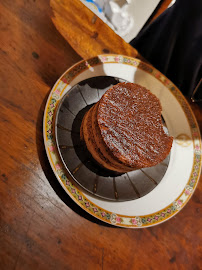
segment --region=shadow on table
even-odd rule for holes
[[[48,93],[42,103],[40,109],[37,120],[36,129],[36,142],[38,155],[41,166],[45,175],[51,186],[62,201],[75,212],[79,215],[96,224],[108,227],[115,227],[111,225],[106,223],[105,223],[100,220],[95,218],[85,211],[74,202],[68,195],[61,186],[56,177],[49,163],[46,153],[43,138],[43,116],[45,108],[46,103],[49,93]]]

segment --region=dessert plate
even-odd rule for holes
[[[81,207],[86,211],[95,217],[105,222],[118,226],[137,228],[152,226],[165,221],[180,211],[190,198],[194,191],[200,176],[201,162],[201,142],[199,129],[194,116],[188,104],[183,96],[176,86],[161,73],[151,66],[137,59],[120,55],[101,55],[85,61],[84,60],[76,64],[64,73],[54,86],[48,98],[44,115],[44,138],[45,146],[50,164],[58,180],[69,196]],[[73,140],[76,131],[78,135],[78,127],[76,119],[82,118],[83,109],[95,102],[90,97],[88,93],[97,89],[97,84],[90,90],[81,90],[72,87],[78,84],[79,86],[90,84],[85,84],[86,80],[99,82],[100,77],[106,89],[107,87],[107,80],[111,79],[116,81],[123,80],[137,83],[149,89],[160,99],[163,109],[162,114],[166,124],[169,134],[173,136],[174,140],[170,155],[170,160],[166,162],[167,166],[159,182],[154,188],[142,193],[141,186],[141,181],[138,181],[137,174],[134,178],[136,192],[143,196],[128,198],[127,192],[121,195],[122,190],[121,185],[116,184],[115,176],[106,176],[111,178],[111,184],[114,198],[109,198],[113,195],[100,194],[101,186],[100,181],[95,182],[97,177],[93,178],[93,188],[88,188],[78,181],[79,171],[86,184],[89,185],[89,175],[82,176],[82,170],[88,167],[79,155],[78,148]],[[145,169],[145,177],[150,176],[153,180],[158,181],[153,173],[147,171]],[[71,151],[71,149],[75,151],[76,155],[69,155],[65,158],[65,152]],[[71,135],[69,141],[65,141],[67,134]],[[120,200],[115,196],[114,189],[119,195]],[[96,92],[104,92],[104,86]],[[102,190],[106,191],[105,186],[102,185]]]
[[[82,186],[84,189],[98,197],[114,201],[123,201],[137,199],[143,197],[156,187],[159,184],[167,170],[169,162],[169,156],[161,163],[159,165],[149,168],[142,169],[131,172],[121,174],[110,171],[103,168],[94,160],[84,144],[80,139],[80,129],[83,118],[86,112],[90,109],[92,105],[96,103],[106,91],[108,89],[119,82],[123,82],[123,79],[107,76],[96,76],[80,82],[71,88],[64,96],[58,105],[55,120],[55,135],[57,148],[64,165],[73,180]],[[163,119],[164,128],[166,129],[166,124]]]

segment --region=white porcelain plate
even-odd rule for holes
[[[188,104],[182,94],[173,83],[157,70],[151,66],[137,59],[120,55],[101,55],[85,61],[84,60],[76,64],[65,72],[53,87],[48,99],[44,115],[44,138],[45,146],[50,164],[58,180],[69,196],[81,207],[86,211],[95,217],[105,222],[118,226],[136,228],[147,227],[155,225],[165,221],[180,211],[184,205],[188,202],[195,189],[200,176],[201,162],[201,145],[200,132],[195,118]],[[106,200],[97,197],[85,190],[76,183],[65,168],[59,155],[55,140],[54,127],[54,121],[58,105],[64,95],[68,93],[73,86],[86,79],[99,76],[109,76],[137,83],[151,90],[160,100],[163,109],[162,114],[167,126],[169,134],[173,136],[174,140],[170,155],[170,159],[168,167],[164,176],[160,183],[150,192],[146,195],[138,199],[123,202]]]

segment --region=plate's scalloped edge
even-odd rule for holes
[[[126,56],[113,54],[101,55],[85,60],[80,61],[67,70],[58,80],[53,87],[48,98],[44,114],[43,130],[45,147],[50,164],[58,180],[69,196],[82,208],[93,216],[105,222],[121,227],[140,228],[153,226],[161,223],[169,219],[180,211],[184,207],[191,197],[196,187],[199,180],[202,163],[201,154],[202,156],[201,140],[200,131],[195,117],[187,101],[178,88],[160,72],[150,65],[141,61],[141,60]],[[57,151],[55,141],[53,134],[53,120],[54,112],[60,99],[61,99],[65,89],[73,79],[86,69],[90,69],[94,66],[99,65],[104,63],[120,63],[130,65],[143,70],[162,82],[176,98],[180,104],[187,118],[192,134],[192,138],[194,146],[194,150],[193,167],[188,181],[184,189],[174,202],[173,202],[165,208],[150,215],[140,216],[129,216],[116,214],[106,210],[96,205],[87,198],[71,180],[66,174]]]

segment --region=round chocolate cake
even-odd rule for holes
[[[161,117],[162,108],[159,99],[147,89],[137,84],[129,83],[120,83],[107,90],[99,102],[94,105],[85,115],[81,126],[81,137],[85,142],[88,150],[96,161],[102,166],[107,169],[119,172],[125,172],[137,169],[154,166],[162,162],[170,152],[172,146],[173,138],[169,136],[164,132]]]

